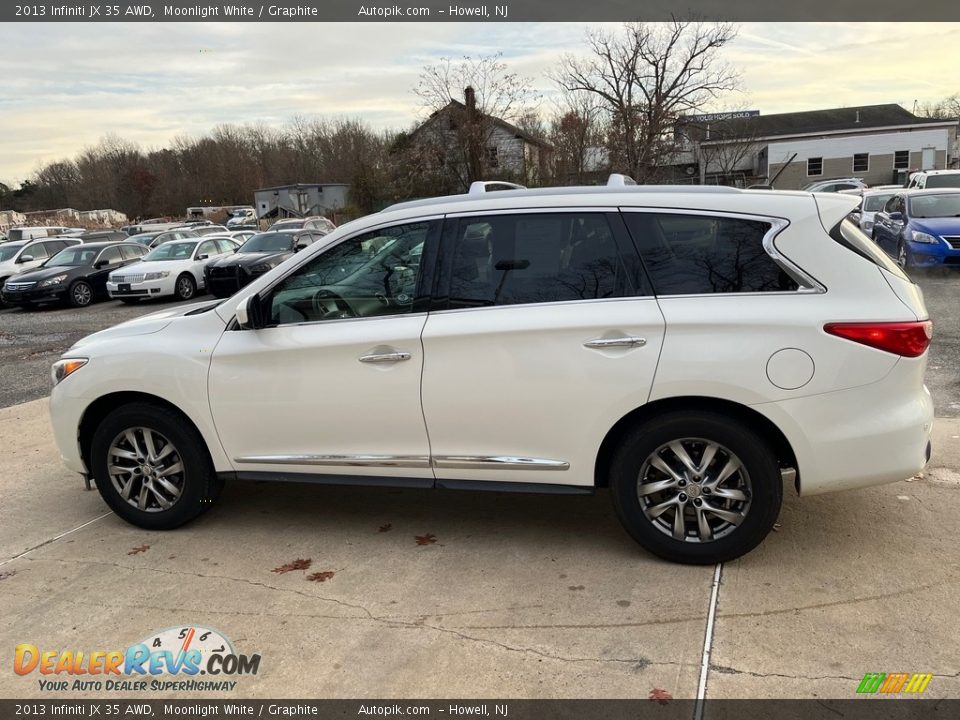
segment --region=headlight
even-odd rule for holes
[[[40,288],[48,287],[61,284],[67,277],[67,274],[63,274],[46,279],[40,282],[38,286]]]
[[[265,262],[255,265],[250,268],[250,273],[264,273],[269,271],[273,269],[276,265],[272,263]]]
[[[88,359],[82,358],[72,358],[70,359],[63,359],[54,363],[51,370],[51,374],[53,385],[57,385],[67,377],[88,363]]]
[[[923,232],[918,231],[914,231],[910,233],[909,239],[914,242],[928,244],[939,244],[939,238]]]
[[[874,225],[874,221],[864,221],[863,223],[863,227],[864,231],[869,232],[871,231]]]
[[[144,274],[144,280],[147,281],[162,279],[167,277],[170,275],[170,271],[158,271],[156,272],[149,272]]]

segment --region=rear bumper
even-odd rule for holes
[[[901,358],[887,377],[875,383],[847,390],[753,406],[778,426],[784,432],[797,458],[800,495],[810,495],[895,482],[911,477],[921,470],[929,459],[934,410],[929,392],[921,380],[926,361],[924,357],[915,359]]]

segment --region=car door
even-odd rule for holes
[[[110,272],[122,266],[124,263],[120,247],[116,246],[103,249],[97,258],[87,277],[88,281],[97,293],[106,294],[106,283]]]
[[[444,226],[439,287],[423,333],[424,365],[422,396],[437,484],[445,486],[467,486],[479,482],[571,486],[592,486],[598,449],[606,433],[619,419],[648,400],[664,332],[664,322],[655,299],[648,291],[637,256],[627,239],[623,222],[615,209],[559,209],[448,216]]]
[[[265,327],[226,331],[214,350],[209,375],[210,406],[223,447],[242,476],[294,476],[373,478],[375,483],[406,482],[428,486],[434,482],[429,462],[429,445],[420,402],[420,379],[424,360],[420,338],[427,315],[423,290],[432,280],[421,265],[416,273],[409,273],[409,255],[426,244],[435,248],[440,224],[437,218],[390,225],[356,234],[318,252],[305,251],[296,257],[300,260],[283,278],[257,295]]]
[[[191,267],[191,271],[195,278],[197,283],[197,287],[204,288],[204,267],[211,262],[220,256],[227,253],[217,245],[216,240],[205,240],[198,243],[193,256],[194,261]]]
[[[37,268],[51,256],[50,247],[48,242],[35,242],[26,246],[17,259],[17,266],[16,273],[22,273]],[[58,251],[63,248],[59,248],[55,251]]]

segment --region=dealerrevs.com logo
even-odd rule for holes
[[[14,672],[21,676],[39,675],[38,682],[40,691],[228,691],[236,689],[237,681],[229,678],[258,674],[261,658],[259,654],[245,655],[236,652],[231,641],[219,631],[201,626],[186,625],[157,632],[123,650],[61,650],[40,649],[37,645],[26,643],[16,645],[14,655]]]

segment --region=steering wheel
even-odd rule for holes
[[[325,306],[322,301],[325,300],[332,300],[337,308],[336,317],[357,317],[356,312],[342,296],[326,288],[320,288],[314,293],[312,301],[314,311],[323,316],[327,316],[334,315]]]

